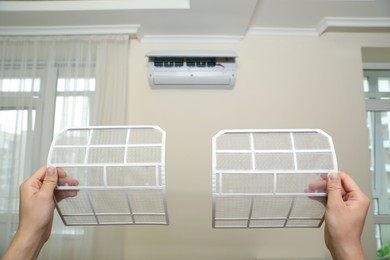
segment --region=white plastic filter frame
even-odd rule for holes
[[[331,137],[320,129],[244,129],[242,130],[222,130],[212,138],[212,187],[213,193],[212,224],[213,228],[295,228],[299,227],[312,228],[320,227],[324,219],[326,196],[326,177],[328,173],[338,171],[335,149]],[[313,190],[307,188],[314,183],[320,184],[319,189]]]
[[[165,170],[165,145],[166,133],[159,126],[98,126],[96,127],[69,128],[62,131],[54,138],[48,156],[48,165],[60,168],[67,174],[66,178],[60,179],[55,191],[56,208],[65,225],[71,226],[140,224],[145,225],[169,225],[166,197]],[[75,179],[78,183],[74,184]]]

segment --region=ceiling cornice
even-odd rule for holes
[[[350,30],[355,32],[360,29],[365,32],[370,29],[378,31],[378,30],[382,30],[386,31],[390,30],[390,18],[388,17],[367,18],[363,17],[326,17],[320,21],[316,28],[280,28],[258,27],[253,27],[249,29],[247,35],[279,35],[302,36],[319,36],[323,34],[328,31],[332,30],[343,29],[344,32],[348,32]]]
[[[140,25],[85,25],[81,26],[0,26],[0,36],[35,36],[58,35],[90,35],[113,34],[126,34],[132,37],[139,38],[139,31]]]
[[[319,35],[316,29],[304,28],[285,28],[273,27],[275,28],[269,27],[252,27],[248,30],[247,35],[264,36],[317,36]]]
[[[245,36],[233,35],[145,35],[139,40],[143,43],[237,43],[241,41]]]
[[[76,0],[69,0],[65,1],[0,1],[0,10],[3,11],[19,12],[50,11],[71,11],[112,10],[136,10],[159,9],[190,9],[190,1],[188,0],[133,0],[130,1],[126,0],[105,0],[107,1],[97,0],[82,1]]]
[[[337,29],[337,28],[341,29],[345,28],[356,29],[390,29],[390,17],[369,17],[371,18],[363,17],[357,17],[359,18],[353,17],[325,17],[319,24],[316,29],[319,35],[320,35],[331,29]]]
[[[140,30],[141,25],[137,24],[131,24],[129,25],[88,25],[66,26],[0,26],[0,35],[17,36],[61,35],[82,35],[121,34],[127,34],[131,37],[139,39],[142,43],[236,43],[241,41],[245,37],[242,35],[141,35]],[[329,31],[341,29],[345,32],[351,31],[355,31],[360,29],[365,32],[372,30],[379,31],[390,31],[390,18],[385,17],[371,18],[360,18],[326,17],[314,28],[282,28],[260,27],[253,27],[248,30],[247,35],[261,35],[302,36],[317,37]]]

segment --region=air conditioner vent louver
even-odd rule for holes
[[[222,59],[218,59],[214,57],[159,57],[154,57],[156,58],[152,58],[154,67],[157,68],[169,68],[176,67],[174,68],[182,67],[195,68],[200,68],[222,66],[223,68],[222,62],[227,62],[229,58]]]
[[[236,55],[234,52],[198,51],[157,51],[146,54],[149,60],[148,66],[149,76],[149,82],[152,88],[161,88],[180,87],[184,88],[193,87],[207,87],[230,88],[234,86],[236,76],[235,69],[236,65],[235,63]]]

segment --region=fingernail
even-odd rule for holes
[[[56,171],[55,167],[49,167],[47,171],[47,174],[50,176],[54,176],[56,172]]]
[[[339,174],[336,172],[330,172],[328,178],[329,178],[331,182],[338,182],[339,180]]]

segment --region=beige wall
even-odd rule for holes
[[[124,246],[123,257],[137,260],[150,259],[172,260],[177,259],[236,259],[250,259],[270,257],[300,258],[307,257],[320,257],[331,259],[323,242],[323,229],[262,229],[240,230],[216,230],[211,228],[211,137],[221,129],[240,128],[321,128],[333,137],[340,168],[353,176],[366,192],[370,193],[370,182],[364,97],[362,90],[362,74],[361,47],[369,46],[380,47],[390,47],[390,34],[355,34],[327,33],[319,37],[294,37],[248,36],[242,42],[234,44],[146,44],[132,40],[130,50],[129,89],[129,124],[157,124],[167,131],[166,171],[168,208],[171,224],[167,226],[125,226],[124,231],[124,241],[118,242]],[[177,89],[155,90],[149,87],[147,79],[147,60],[144,56],[149,50],[180,49],[233,50],[238,53],[237,81],[233,90],[191,89]],[[372,219],[369,215],[363,237],[363,241],[368,259],[375,259],[375,247]]]

